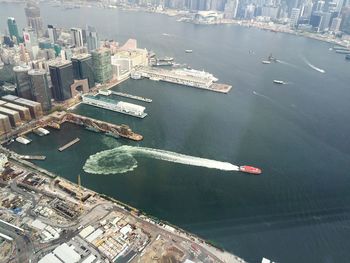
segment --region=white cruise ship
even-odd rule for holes
[[[209,79],[214,82],[218,81],[218,79],[217,78],[213,76],[213,74],[203,71],[191,69],[184,68],[182,69],[178,69],[174,70],[174,73],[179,75],[188,76],[194,77],[197,78]]]

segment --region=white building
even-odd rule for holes
[[[290,21],[290,26],[293,27],[297,26],[300,15],[300,9],[298,8],[293,8],[291,12]]]

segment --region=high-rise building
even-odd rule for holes
[[[51,42],[52,43],[56,43],[58,38],[58,35],[56,27],[55,27],[52,25],[48,25],[48,32],[49,38]]]
[[[224,17],[228,19],[236,18],[238,9],[239,0],[228,0],[225,5],[224,10]]]
[[[26,48],[29,53],[32,60],[36,59],[39,51],[39,45],[36,32],[35,32],[33,28],[28,27],[23,29],[23,37]]]
[[[290,23],[291,27],[295,27],[297,26],[300,14],[300,9],[298,8],[292,8],[291,13],[290,19]]]
[[[340,29],[340,27],[342,19],[339,17],[335,17],[337,18],[333,18],[332,23],[331,21],[330,31],[334,32],[338,32]]]
[[[94,50],[99,48],[99,40],[98,35],[95,28],[91,26],[87,26],[86,35],[87,47],[89,52],[93,51]]]
[[[73,57],[72,56],[73,73],[74,79],[78,80],[87,79],[88,81],[89,87],[90,89],[94,87],[95,85],[92,57],[90,54],[80,54]]]
[[[31,86],[30,82],[30,78],[27,72],[31,69],[30,66],[24,65],[26,66],[15,66],[13,69],[15,77],[16,87],[16,93],[19,97],[27,99],[32,99]]]
[[[52,83],[52,94],[54,99],[58,101],[63,101],[71,98],[72,97],[71,92],[71,85],[74,83],[73,74],[72,62],[70,61],[58,60],[53,62],[49,65],[49,69]]]
[[[8,17],[8,21],[7,19],[9,34],[10,36],[13,41],[18,44],[20,41],[21,43],[21,39],[18,32],[18,29],[16,21],[13,17]]]
[[[43,31],[43,23],[42,19],[40,15],[40,9],[38,5],[33,1],[29,0],[31,1],[28,1],[25,8],[25,12],[27,20],[27,25],[32,28],[33,28],[37,35],[40,36],[42,35]]]
[[[10,95],[6,95],[1,97],[2,100],[18,105],[28,108],[32,118],[39,118],[43,116],[43,113],[42,108],[40,103],[30,100],[17,97],[17,96]]]
[[[82,47],[84,45],[83,38],[83,34],[82,29],[78,28],[71,28],[71,34],[72,44],[76,47]]]
[[[341,31],[347,34],[350,34],[350,6],[348,7],[343,9],[342,12],[342,16]]]
[[[43,111],[47,112],[51,110],[52,105],[51,104],[51,91],[49,87],[46,71],[42,69],[33,69],[28,72],[28,74],[30,78],[32,97],[33,100],[40,103],[42,107]]]
[[[92,56],[94,72],[94,77],[96,82],[100,83],[104,83],[112,79],[113,71],[112,73],[111,57],[111,53],[109,49],[102,48],[94,51],[92,51]]]

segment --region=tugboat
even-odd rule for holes
[[[262,170],[258,168],[250,166],[248,166],[244,165],[246,166],[241,166],[239,167],[239,171],[246,173],[258,175],[262,173]]]

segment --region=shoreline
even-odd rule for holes
[[[169,235],[174,235],[185,241],[192,242],[200,246],[209,252],[222,262],[227,263],[241,262],[245,263],[245,260],[231,253],[201,237],[167,221],[148,214],[146,212],[125,203],[107,195],[99,193],[84,186],[81,188],[86,189],[98,197],[114,204],[126,214],[151,226],[169,233]],[[6,154],[11,162],[20,164],[22,166],[31,171],[37,172],[42,175],[47,176],[51,180],[60,180],[77,188],[81,187],[78,184],[51,172],[31,162],[19,159],[17,153],[1,145],[0,146],[0,152]]]

